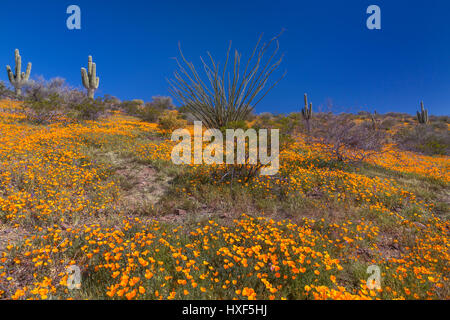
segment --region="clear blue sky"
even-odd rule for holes
[[[1,38],[0,47],[1,80],[8,81],[4,65],[13,63],[13,50],[19,47],[24,64],[31,60],[33,64],[32,75],[42,75],[47,79],[58,76],[65,78],[73,85],[81,86],[80,67],[87,65],[87,56],[92,53],[100,79],[99,96],[108,93],[123,99],[139,98],[148,101],[155,95],[169,95],[166,78],[171,76],[176,67],[171,57],[177,56],[177,43],[181,42],[185,55],[195,62],[208,50],[222,61],[229,41],[233,41],[234,47],[245,53],[249,52],[262,32],[268,37],[278,33],[282,28],[287,29],[280,40],[281,49],[286,55],[282,67],[288,74],[257,108],[256,112],[296,112],[303,106],[303,93],[307,92],[315,106],[324,105],[331,98],[336,111],[376,110],[380,112],[396,111],[414,113],[422,98],[432,114],[449,114],[450,100],[450,1],[446,0],[344,0],[307,0],[230,0],[226,1],[172,0],[157,1],[57,0],[2,0],[0,6],[2,17],[0,21]],[[69,31],[66,27],[66,8],[72,4],[80,5],[82,15],[82,30]],[[381,7],[382,30],[367,30],[366,25],[366,8],[373,3]]]

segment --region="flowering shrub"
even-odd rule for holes
[[[158,122],[158,124],[161,131],[166,134],[171,134],[173,130],[186,127],[187,122],[184,120],[179,118],[178,116],[178,112],[175,110],[167,110],[159,117]]]

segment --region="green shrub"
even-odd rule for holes
[[[142,109],[138,108],[142,105],[140,102],[136,101],[132,100],[134,101],[124,101],[121,103],[120,103],[118,107],[124,112],[130,115],[135,116],[139,116],[140,114],[140,110]]]
[[[63,100],[57,93],[53,93],[48,96],[44,98],[36,99],[28,99],[24,101],[25,112],[27,119],[31,122],[35,124],[47,124],[53,122],[58,116],[62,115],[62,106]]]
[[[138,115],[142,120],[149,122],[157,122],[163,111],[159,109],[158,109],[150,103],[146,103],[143,108],[139,110]]]
[[[183,128],[187,125],[185,120],[180,118],[177,111],[175,110],[167,110],[159,117],[158,121],[158,125],[159,127],[163,132],[164,133],[169,134],[174,130],[179,128]]]
[[[245,120],[239,120],[237,121],[233,121],[229,122],[226,126],[220,128],[221,131],[225,134],[227,129],[235,129],[233,130],[240,129],[247,130],[248,128],[248,126]]]
[[[70,112],[68,113],[72,118],[82,120],[97,120],[106,110],[106,105],[101,98],[94,99],[87,98],[82,101],[77,103],[73,103],[69,105]]]
[[[408,151],[419,152],[426,155],[450,155],[450,135],[447,129],[447,125],[432,125],[426,126],[416,126],[413,128],[402,128],[394,137],[395,140],[400,148]]]
[[[169,110],[175,110],[175,106],[173,105],[172,98],[168,97],[160,96],[152,97],[152,101],[144,104],[142,100],[135,100],[131,102],[137,104],[137,109],[136,116],[140,117],[143,120],[149,122],[158,122],[158,119],[163,115],[164,111]]]
[[[382,121],[380,125],[380,129],[386,130],[390,130],[395,126],[397,122],[394,118],[390,117],[388,117]]]

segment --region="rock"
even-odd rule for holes
[[[175,214],[178,215],[185,215],[187,212],[185,210],[181,209],[175,209]]]

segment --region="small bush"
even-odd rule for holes
[[[173,104],[172,98],[168,97],[158,96],[154,96],[156,97],[152,97],[152,102],[144,103],[146,104],[140,103],[143,101],[132,101],[134,104],[128,104],[128,108],[137,108],[135,115],[139,117],[143,120],[149,122],[158,122],[158,120],[163,114],[165,110],[175,110],[175,106]]]
[[[110,109],[114,110],[118,110],[121,103],[121,100],[118,98],[114,96],[107,94],[105,94],[103,98],[103,102],[107,105],[108,105]]]
[[[152,96],[152,101],[150,104],[155,108],[159,110],[174,110],[175,108],[173,101],[171,97],[161,96],[154,96],[153,98]]]
[[[86,120],[97,120],[106,110],[106,105],[102,99],[100,98],[93,100],[89,98],[86,98],[82,101],[77,103],[73,103],[69,105],[70,113],[71,117],[75,119]]]
[[[382,121],[380,125],[380,129],[387,130],[391,130],[397,123],[397,122],[394,118],[390,117],[388,117]]]
[[[29,121],[38,124],[47,124],[53,122],[58,119],[67,118],[75,120],[96,120],[106,110],[106,106],[111,104],[112,100],[107,103],[101,99],[94,100],[87,98],[82,91],[69,87],[62,78],[55,78],[48,81],[41,77],[36,80],[32,81],[24,87],[25,103],[25,112]]]
[[[158,109],[150,103],[146,103],[143,108],[139,110],[138,115],[142,120],[149,122],[157,122],[159,118],[162,114],[163,110]]]
[[[49,124],[62,115],[62,107],[61,107],[63,100],[58,94],[54,93],[44,98],[36,99],[27,99],[24,104],[25,108],[25,113],[29,121],[35,124]]]
[[[382,151],[382,148],[386,140],[386,136],[385,132],[374,128],[369,121],[357,124],[346,115],[342,114],[337,116],[329,114],[322,116],[328,120],[322,122],[322,125],[318,126],[316,125],[311,132],[312,141],[320,143],[323,147],[325,152],[338,161],[344,161],[359,162]]]
[[[7,87],[3,81],[0,81],[0,99],[12,99],[16,96],[15,95],[14,91],[11,90],[7,88]]]
[[[175,110],[167,110],[159,117],[158,122],[159,127],[164,133],[169,134],[174,130],[180,128],[184,128],[187,124],[185,120],[180,118],[177,111]]]
[[[227,125],[220,128],[220,129],[224,135],[226,134],[226,130],[228,129],[232,129],[236,130],[239,129],[246,130],[249,128],[245,120],[239,120],[237,121],[230,121]]]
[[[264,112],[257,116],[257,117],[254,122],[253,127],[253,128],[257,130],[260,129],[265,129],[272,128],[275,126],[275,122],[274,117],[271,113],[267,112]]]
[[[27,85],[23,87],[23,91],[26,101],[35,102],[47,99],[51,96],[58,95],[61,99],[61,103],[73,103],[82,101],[85,97],[85,95],[82,91],[72,88],[66,84],[65,79],[61,78],[54,78],[48,81],[43,78],[44,77],[40,77],[35,80],[30,81]]]
[[[141,109],[140,108],[141,104],[137,101],[133,101],[125,101],[121,102],[118,106],[119,109],[128,114],[134,116],[139,116],[140,114]]]
[[[450,135],[447,129],[447,124],[442,125],[437,123],[430,125],[418,125],[411,128],[403,128],[393,137],[401,149],[409,151],[418,152],[427,155],[450,155]]]

